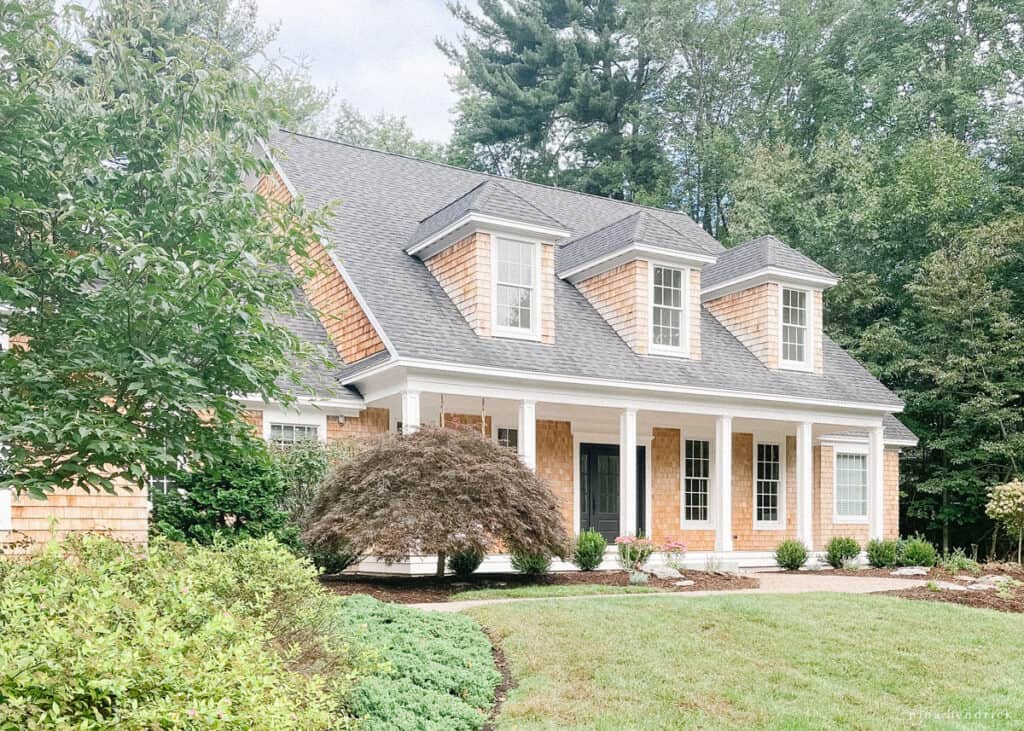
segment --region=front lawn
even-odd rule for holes
[[[819,594],[784,596],[667,597],[515,603],[478,607],[468,612],[499,638],[516,684],[502,708],[498,728],[761,728],[765,729],[874,728],[1020,728],[1024,720],[1024,616],[885,597]]]
[[[554,598],[570,596],[638,594],[669,591],[665,588],[642,585],[630,586],[622,586],[598,584],[572,584],[556,585],[530,585],[504,589],[500,588],[469,590],[458,592],[449,597],[449,601],[508,598]]]

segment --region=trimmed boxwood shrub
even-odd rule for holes
[[[789,539],[782,542],[777,546],[774,556],[777,563],[780,567],[789,570],[797,570],[803,566],[808,560],[808,553],[806,548],[801,541]]]
[[[896,566],[898,555],[898,542],[894,540],[887,540],[871,539],[867,545],[866,551],[869,564],[873,567],[878,568],[888,568]]]
[[[937,551],[931,543],[921,536],[916,536],[901,541],[898,548],[898,563],[902,566],[916,566],[933,567],[937,559]]]
[[[483,552],[473,549],[469,549],[453,553],[448,560],[448,568],[454,573],[457,578],[465,580],[470,578],[474,572],[478,569],[485,557]]]
[[[578,537],[573,559],[575,564],[583,571],[590,571],[596,569],[602,562],[607,545],[607,541],[600,532],[593,529],[589,529],[581,533]]]
[[[549,571],[551,562],[551,556],[546,554],[539,553],[519,552],[514,552],[510,555],[513,568],[518,572],[530,576],[539,576],[545,574]]]
[[[843,567],[846,562],[855,558],[860,554],[860,545],[853,537],[833,537],[827,545],[825,558],[828,564],[834,568],[838,569]]]

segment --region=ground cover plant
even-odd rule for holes
[[[491,643],[474,620],[455,613],[431,613],[380,602],[370,597],[355,595],[342,600],[337,619],[339,632],[356,644],[371,651],[378,670],[356,679],[347,700],[347,707],[359,721],[359,728],[371,731],[411,730],[422,731],[457,731],[480,728],[486,722],[500,676],[493,661]]]
[[[516,684],[501,707],[497,729],[647,728],[656,729],[810,729],[833,728],[885,729],[933,727],[928,719],[937,717],[952,728],[1011,728],[1024,716],[1024,696],[1016,691],[1024,674],[1024,617],[935,603],[913,602],[891,597],[818,594],[781,596],[657,597],[494,604],[467,610],[500,642]],[[956,627],[955,631],[937,632],[935,627]]]

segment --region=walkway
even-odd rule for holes
[[[900,578],[841,576],[825,573],[802,572],[797,574],[766,571],[762,572],[745,572],[760,579],[760,588],[717,591],[660,592],[632,594],[601,594],[570,597],[504,598],[410,604],[410,606],[432,611],[455,612],[486,605],[519,602],[551,601],[556,599],[577,601],[603,599],[627,599],[655,597],[683,597],[716,596],[731,594],[784,594],[826,592],[860,594],[912,588],[926,585],[926,581]]]

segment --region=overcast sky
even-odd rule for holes
[[[364,114],[372,115],[382,111],[405,116],[418,136],[442,142],[450,136],[450,110],[456,100],[447,83],[452,67],[434,45],[434,39],[439,36],[453,41],[461,28],[447,10],[443,0],[258,0],[262,23],[280,22],[277,50],[290,58],[308,59],[314,82],[321,86],[336,85],[338,97],[347,99]]]

